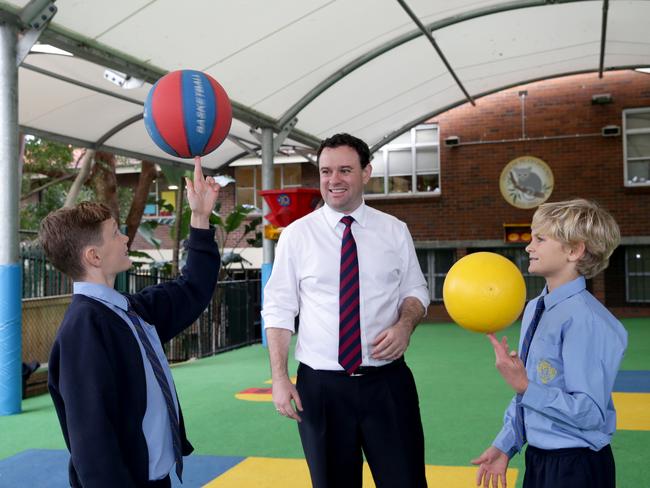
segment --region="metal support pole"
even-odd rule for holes
[[[603,78],[604,63],[606,44],[606,36],[607,30],[608,16],[609,0],[604,0],[602,10],[601,35],[600,51],[599,64],[599,78]]]
[[[273,162],[274,150],[273,129],[269,128],[262,128],[262,190],[273,189],[274,183],[274,173]],[[262,276],[262,305],[264,301],[264,288],[270,276],[273,264],[274,256],[274,241],[263,237],[263,253]],[[267,215],[271,210],[265,199],[262,206],[263,215]],[[263,322],[262,323],[262,341],[264,346],[267,345]],[[263,226],[269,223],[264,217]]]
[[[3,176],[2,185],[4,189],[0,191],[0,276],[0,415],[9,415],[21,412],[22,384],[21,320],[21,270],[19,265],[18,238],[19,206],[19,192],[20,184],[18,163],[19,159],[18,126],[18,70],[16,62],[17,42],[16,27],[0,22],[0,172]]]

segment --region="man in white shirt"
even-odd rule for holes
[[[318,154],[321,192],[325,205],[284,229],[278,243],[273,271],[264,291],[263,318],[267,335],[272,373],[274,405],[279,414],[296,420],[314,488],[361,488],[363,451],[378,487],[425,488],[424,441],[415,381],[403,358],[414,328],[424,315],[429,302],[429,294],[415,252],[411,236],[405,224],[397,219],[363,204],[363,189],[371,175],[369,147],[362,141],[348,134],[338,134],[322,142]],[[299,363],[297,385],[292,385],[287,372],[288,352],[296,316],[300,318],[295,356]]]

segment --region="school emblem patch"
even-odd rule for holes
[[[547,384],[555,378],[557,374],[557,370],[546,360],[540,360],[537,366],[537,370],[538,376],[541,380],[543,384]]]

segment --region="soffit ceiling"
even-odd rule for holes
[[[192,161],[173,158],[157,148],[147,134],[141,117],[144,100],[153,83],[167,72],[179,69],[196,69],[210,74],[223,85],[233,102],[235,119],[227,142],[204,158],[204,167],[214,170],[259,150],[259,128],[270,127],[277,132],[296,117],[298,121],[281,148],[284,155],[303,154],[325,136],[347,131],[367,141],[375,149],[414,125],[438,113],[468,101],[464,91],[473,99],[501,89],[533,80],[591,71],[604,70],[650,66],[650,0],[553,1],[406,0],[406,5],[432,35],[448,66],[397,0],[244,0],[232,1],[198,0],[180,3],[175,0],[57,0],[57,12],[39,39],[74,55],[29,53],[19,70],[19,125],[27,132],[151,161],[188,164]],[[106,67],[146,81],[142,87],[126,90],[103,79]],[[16,23],[27,1],[0,1],[0,19]]]

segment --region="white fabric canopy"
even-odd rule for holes
[[[19,122],[24,131],[153,161],[190,162],[170,157],[156,147],[147,135],[141,118],[143,102],[152,84],[164,73],[178,69],[195,69],[207,72],[223,85],[234,104],[235,118],[229,140],[203,160],[206,168],[216,169],[243,156],[251,156],[260,143],[251,130],[266,126],[279,132],[283,123],[297,117],[297,124],[284,143],[284,155],[294,155],[294,150],[316,145],[320,139],[344,130],[362,138],[376,148],[418,122],[468,100],[437,52],[397,0],[240,0],[233,2],[209,0],[176,1],[172,0],[57,0],[58,11],[39,40],[74,54],[70,56],[31,53],[19,69]],[[522,82],[600,69],[601,41],[604,45],[603,70],[650,66],[650,1],[631,0],[591,1],[555,1],[406,0],[407,5],[428,29],[466,91],[474,98]],[[142,87],[126,91],[103,78],[106,67],[147,80]],[[29,2],[0,1],[0,13],[11,22]]]

